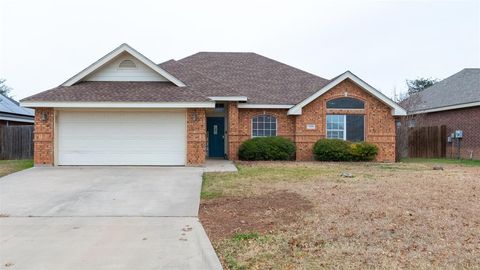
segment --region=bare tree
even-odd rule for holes
[[[12,89],[12,88],[6,85],[5,83],[6,79],[0,79],[0,94],[5,95],[3,96],[11,97],[10,94],[10,93]]]

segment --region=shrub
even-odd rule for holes
[[[366,142],[361,142],[359,143],[355,143],[351,145],[351,149],[350,151],[352,158],[352,160],[359,161],[373,161],[378,153],[378,148],[376,145]]]
[[[296,148],[294,143],[290,140],[282,137],[274,136],[276,137],[261,137],[250,139],[246,141],[240,146],[239,153],[239,158],[242,160],[292,160],[294,157]]]
[[[321,139],[315,143],[313,150],[315,159],[321,161],[350,161],[350,143],[346,141],[338,139]]]
[[[374,160],[378,152],[378,147],[373,144],[365,142],[353,143],[346,141],[338,139],[322,139],[317,141],[315,145],[313,150],[315,159],[321,161],[369,161]]]

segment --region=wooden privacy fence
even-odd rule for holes
[[[17,159],[33,159],[33,125],[25,126],[0,126],[0,160]]]
[[[446,147],[447,143],[446,126],[442,125],[443,126],[437,126],[421,127],[413,128],[409,129],[408,134],[408,153],[409,157],[432,158],[441,158],[446,157]]]

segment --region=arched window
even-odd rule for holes
[[[136,68],[136,67],[135,63],[131,60],[124,60],[119,64],[119,68],[122,69],[132,69]]]
[[[342,98],[338,98],[327,101],[326,105],[328,109],[363,109],[365,108],[364,103],[363,101],[358,99],[347,97],[340,97]]]
[[[261,116],[257,116],[252,119],[252,137],[261,137],[276,136],[277,126],[277,121],[275,117],[274,116],[266,115],[259,115]]]

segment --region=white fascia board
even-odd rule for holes
[[[294,105],[273,104],[272,104],[238,104],[238,108],[245,109],[289,109],[293,107]]]
[[[24,107],[41,107],[64,108],[215,108],[215,102],[22,102],[20,105]]]
[[[0,116],[0,120],[12,121],[19,122],[34,123],[34,120],[32,116],[32,119],[27,119],[11,117],[4,116]]]
[[[480,101],[478,102],[474,102],[461,104],[446,106],[428,109],[424,110],[420,110],[409,112],[410,115],[417,114],[418,114],[443,111],[450,110],[465,108],[471,107],[480,106]]]
[[[214,101],[236,101],[245,102],[247,101],[247,97],[245,96],[212,96],[208,98]]]
[[[83,70],[62,84],[62,86],[70,86],[76,83],[107,63],[122,53],[126,52],[130,54],[138,60],[152,69],[176,85],[180,87],[186,86],[183,82],[173,76],[163,69],[158,66],[152,61],[128,45],[129,44],[124,43]]]
[[[389,98],[382,93],[371,86],[349,71],[342,74],[322,88],[304,100],[293,107],[288,111],[288,115],[302,115],[302,108],[334,87],[346,79],[350,79],[371,94],[376,97],[380,100],[387,105],[392,108],[392,115],[397,116],[401,116],[407,114],[406,110]]]

